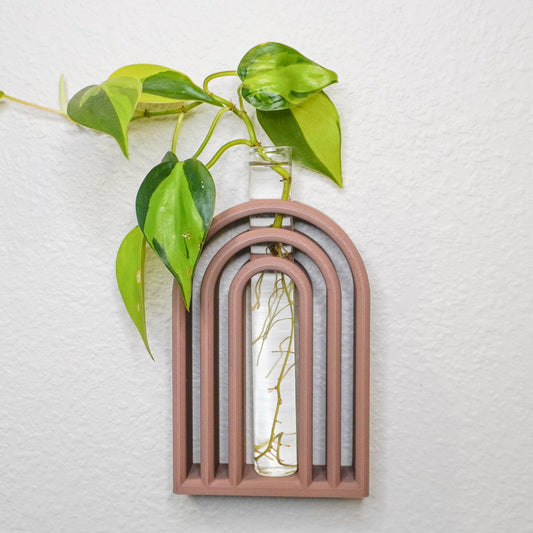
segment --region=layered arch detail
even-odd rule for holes
[[[200,282],[200,333],[199,354],[193,354],[191,315],[185,309],[176,285],[173,294],[173,407],[174,429],[174,493],[192,494],[362,498],[368,494],[369,380],[369,335],[370,295],[367,274],[359,253],[342,228],[318,210],[297,202],[273,200],[253,200],[234,207],[215,217],[206,241],[213,241],[235,224],[254,216],[280,213],[292,217],[316,228],[334,242],[344,256],[351,272],[353,287],[348,296],[353,299],[353,375],[342,377],[353,382],[352,465],[341,466],[341,420],[342,293],[337,270],[327,253],[313,238],[299,231],[286,229],[262,228],[247,229],[220,246],[209,262]],[[253,275],[264,271],[276,271],[289,275],[297,288],[299,300],[299,357],[297,414],[299,438],[297,473],[284,478],[269,478],[256,475],[252,465],[245,462],[245,322],[244,293],[246,285]],[[231,283],[227,304],[227,317],[229,374],[228,428],[229,446],[228,461],[224,464],[219,461],[218,376],[219,343],[218,288],[223,270],[233,258],[257,244],[277,242],[291,246],[309,258],[317,267],[326,287],[325,323],[326,341],[326,465],[312,465],[313,408],[313,310],[313,288],[305,268],[288,259],[266,255],[258,258],[252,255],[235,274]],[[200,359],[200,462],[193,462],[192,385],[192,362],[195,357]]]

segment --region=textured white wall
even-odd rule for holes
[[[297,174],[296,195],[326,212],[347,229],[366,261],[373,293],[372,322],[371,497],[361,502],[185,497],[171,494],[170,277],[154,262],[149,263],[149,330],[157,362],[149,361],[121,304],[114,280],[114,257],[122,236],[134,225],[134,199],[139,182],[169,146],[172,126],[156,122],[131,127],[131,161],[124,160],[112,139],[78,129],[60,118],[0,102],[0,295],[1,299],[0,370],[0,532],[129,532],[213,531],[466,532],[531,532],[532,451],[532,283],[533,5],[530,1],[322,1],[218,2],[108,1],[76,2],[9,0],[0,3],[0,89],[19,97],[56,107],[56,79],[65,72],[71,95],[82,86],[101,81],[117,67],[134,62],[151,62],[175,67],[199,82],[211,71],[234,68],[246,49],[264,40],[281,40],[338,72],[340,83],[328,90],[339,109],[343,130],[344,191],[303,170]],[[245,198],[246,154],[236,151],[215,167],[219,193],[217,212]],[[179,145],[184,155],[201,139],[186,125],[190,140]],[[229,117],[233,134],[241,127]]]

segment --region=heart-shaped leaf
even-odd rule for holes
[[[116,139],[125,156],[128,157],[128,128],[141,92],[141,83],[137,79],[129,77],[121,77],[108,80],[99,85],[94,85],[84,88],[73,96],[69,102],[67,108],[68,116],[77,123],[111,135]]]
[[[273,143],[278,146],[291,145],[293,160],[310,169],[325,175],[342,187],[341,159],[340,155],[341,139],[340,126],[338,114],[334,105],[324,92],[320,92],[300,105],[292,108],[278,111],[256,111],[259,122]]]
[[[111,74],[110,79],[117,77],[124,76],[133,77],[141,81],[143,86],[141,95],[138,106],[139,109],[151,109],[153,105],[169,104],[168,108],[182,101],[200,101],[219,106],[219,105],[211,96],[196,85],[185,75],[177,71],[162,66],[149,64],[134,64],[123,67]]]
[[[305,57],[297,51],[283,44],[269,42],[253,48],[245,54],[238,67],[238,74],[243,83],[242,88],[242,95],[251,104],[258,109],[267,111],[285,109],[298,105],[325,87],[337,81],[337,75]]]
[[[141,185],[137,195],[136,208],[139,225],[148,242],[177,280],[179,284],[186,307],[190,308],[193,273],[213,216],[215,201],[215,185],[207,168],[199,160],[191,159],[179,162],[174,154],[168,153],[162,162],[150,171]]]
[[[122,242],[117,253],[116,264],[116,276],[118,285],[123,301],[130,316],[141,336],[148,352],[153,359],[148,342],[146,330],[145,313],[144,288],[144,271],[146,244],[146,239],[138,226],[128,233]]]

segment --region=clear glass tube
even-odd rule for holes
[[[290,277],[278,272],[267,271],[253,276],[250,285],[250,313],[253,415],[254,469],[260,474],[266,476],[287,476],[297,471],[296,363],[297,353],[296,339],[296,305],[294,285]],[[279,199],[282,195],[284,181],[291,172],[291,153],[288,147],[251,148],[250,155],[250,199]],[[290,257],[292,250],[276,242],[252,247],[251,254],[271,254]],[[256,216],[250,219],[250,227],[268,227],[274,224],[275,216]],[[280,221],[282,227],[288,227],[293,223],[289,217],[283,217]]]

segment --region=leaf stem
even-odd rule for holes
[[[174,131],[172,140],[171,151],[176,154],[176,149],[179,132],[181,128],[183,121],[185,113],[181,112],[178,116],[177,118],[176,125]]]
[[[223,114],[230,110],[229,106],[224,108],[220,109],[214,119],[206,136],[204,140],[198,149],[192,157],[192,158],[197,159],[202,152],[212,136],[216,126]]]
[[[243,84],[239,85],[239,86],[237,90],[239,101],[239,106],[241,111],[244,112],[245,112],[244,103],[242,95],[242,90]]]
[[[203,88],[211,97],[238,116],[244,123],[247,129],[250,140],[249,146],[262,146],[258,139],[253,124],[245,109],[241,92],[242,84],[238,87],[237,92],[239,100],[239,108],[231,102],[209,91],[208,85],[211,80],[220,77],[238,75],[236,71],[225,71],[212,74],[204,80]],[[276,165],[271,168],[282,177],[283,181],[282,200],[288,200],[290,196],[291,184],[291,174],[280,165]],[[277,228],[282,228],[283,215],[276,213],[272,227]],[[213,165],[227,148],[225,144],[208,164],[207,168]],[[265,161],[274,162],[266,154],[259,150],[260,155]],[[236,140],[236,144],[245,144],[241,142]],[[213,133],[210,129],[208,137]],[[202,151],[204,146],[201,145]]]
[[[282,191],[281,200],[289,200],[290,196],[292,181],[291,173],[285,168],[280,164],[271,166],[271,170],[276,172],[281,176],[283,183],[283,187]],[[271,158],[267,155],[261,146],[257,151],[259,155],[264,161],[272,163],[276,163],[276,161]],[[283,214],[276,214],[273,223],[271,227],[276,228],[281,228],[283,220]]]
[[[218,161],[225,151],[234,146],[238,145],[242,145],[253,146],[250,140],[246,139],[236,139],[225,144],[220,148],[206,165],[208,169],[210,168]]]
[[[2,92],[2,97],[20,104],[49,112],[60,115],[66,118],[70,121],[75,123],[68,115],[60,110],[55,109],[44,106],[26,101],[21,99],[10,96]]]
[[[242,97],[240,95],[240,88],[238,91],[241,109],[237,108],[235,104],[209,91],[208,87],[208,83],[213,79],[224,76],[236,76],[238,75],[237,71],[224,71],[212,74],[204,80],[203,88],[211,97],[224,106],[230,108],[232,112],[238,116],[245,124],[251,141],[253,146],[260,145],[257,138],[254,127],[249,117],[243,107]]]
[[[292,179],[291,175],[287,170],[282,167],[279,167],[279,171],[276,167],[271,167],[282,176],[283,184],[283,188],[282,193],[281,200],[289,200],[290,196],[290,192],[292,183]],[[275,217],[274,221],[272,225],[273,228],[281,228],[283,220],[283,215],[278,213]]]
[[[193,102],[187,105],[183,105],[178,108],[171,109],[162,111],[147,111],[149,110],[140,111],[141,114],[132,118],[132,120],[136,120],[146,118],[174,115],[182,113],[185,113],[202,104],[204,102]]]
[[[237,71],[220,71],[222,72],[217,72],[210,75],[206,77],[203,83],[203,87],[204,91],[208,92],[208,85],[211,80],[222,77],[233,76],[238,76],[238,75]]]
[[[241,110],[233,107],[232,111],[244,122],[247,128],[249,136],[253,146],[259,146],[260,144],[257,138],[254,127],[246,111]]]

